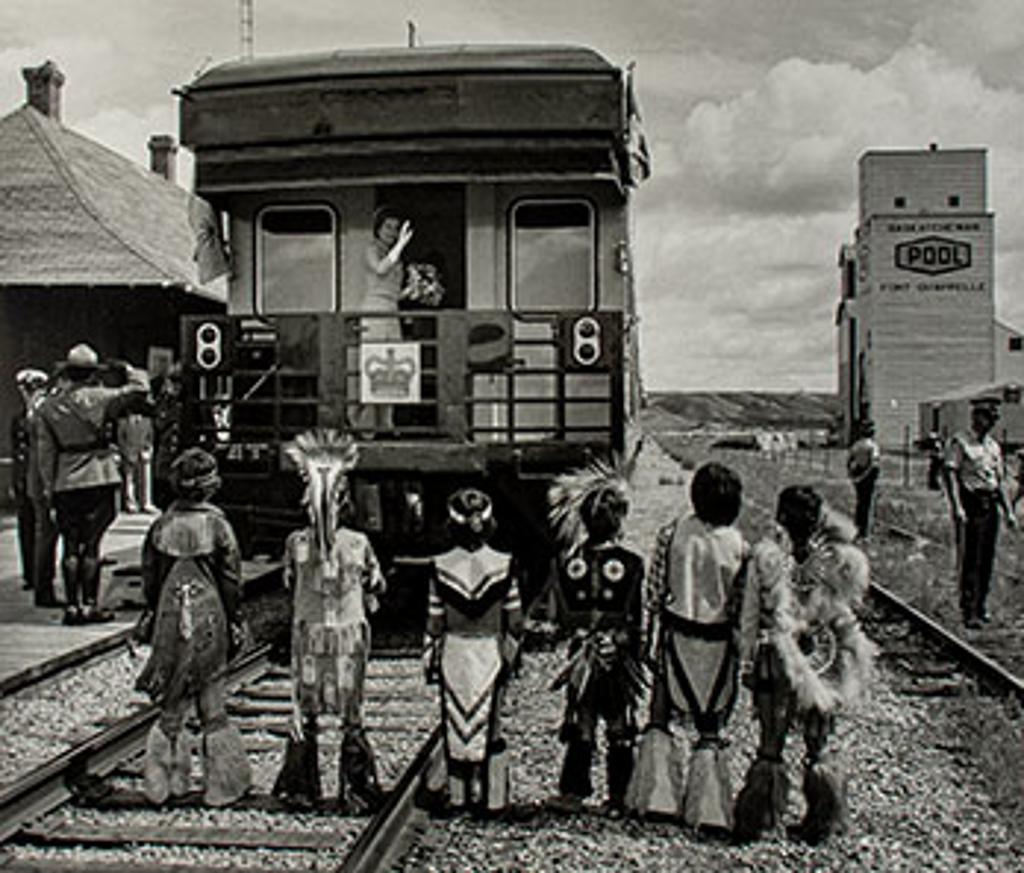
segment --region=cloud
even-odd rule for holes
[[[843,213],[781,217],[769,221],[758,215],[709,216],[672,222],[641,213],[637,240],[642,340],[641,348],[645,377],[651,387],[697,389],[703,388],[734,389],[753,386],[782,390],[796,389],[833,390],[835,379],[833,347],[837,247],[849,229],[849,216]],[[655,226],[667,228],[645,240],[645,231]]]
[[[153,134],[169,134],[177,138],[177,118],[175,105],[170,100],[166,103],[147,107],[141,113],[118,108],[106,109],[82,121],[74,128],[80,133],[102,143],[140,165],[149,166],[148,140]],[[180,186],[191,188],[194,161],[189,150],[179,149],[177,153],[177,163],[176,180]]]
[[[799,213],[845,207],[854,191],[856,160],[869,148],[920,148],[933,141],[950,146],[1018,144],[1018,130],[1024,129],[1024,99],[1019,93],[987,87],[973,68],[957,65],[927,46],[914,45],[900,51],[884,65],[865,72],[847,64],[812,63],[795,57],[772,67],[759,86],[727,101],[699,103],[686,119],[673,143],[657,135],[654,142],[670,146],[679,178],[690,201],[704,209]]]
[[[971,64],[987,82],[996,86],[1021,86],[1024,82],[1024,73],[1020,61],[1024,48],[1024,16],[1018,3],[1001,0],[958,0],[952,3],[930,4],[914,27],[913,36],[915,40],[934,46],[959,64]]]
[[[637,259],[644,324],[644,352],[649,384],[692,388],[752,385],[791,389],[798,374],[808,389],[829,390],[835,379],[833,315],[838,293],[837,249],[851,238],[856,221],[857,160],[866,149],[924,148],[933,140],[946,147],[987,146],[998,250],[996,276],[1000,308],[1011,320],[1024,318],[1024,292],[1019,267],[1024,258],[1024,221],[1014,195],[1024,182],[1024,94],[987,84],[976,70],[923,44],[901,48],[886,62],[869,69],[790,58],[777,63],[753,86],[730,98],[701,101],[669,130],[658,130],[657,119],[647,119],[654,144],[655,175],[637,197]]]

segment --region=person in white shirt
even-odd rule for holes
[[[999,515],[1002,511],[1010,528],[1016,528],[1017,522],[1003,488],[1003,458],[1001,448],[991,433],[999,417],[999,401],[989,396],[972,399],[970,429],[956,433],[948,444],[945,461],[946,489],[956,527],[957,542],[960,547],[959,576],[961,613],[966,628],[977,629],[990,620],[986,605],[990,586],[999,527]]]

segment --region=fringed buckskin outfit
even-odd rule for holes
[[[508,803],[508,766],[506,745],[500,730],[500,705],[502,688],[512,664],[523,623],[520,595],[510,556],[481,543],[475,550],[460,545],[434,558],[426,629],[440,685],[448,779],[449,804],[453,807],[472,805],[487,813],[499,813]]]
[[[151,655],[135,686],[149,693],[161,706],[161,719],[151,730],[147,744],[145,792],[152,802],[161,803],[170,795],[184,795],[189,789],[191,743],[183,721],[193,698],[196,702],[204,738],[205,803],[216,806],[228,805],[247,791],[251,781],[250,766],[237,728],[229,723],[225,705],[225,678],[231,642],[231,627],[235,626],[240,592],[240,557],[234,533],[223,512],[212,504],[179,499],[151,526],[143,546],[143,583],[147,604],[155,610]]]
[[[622,809],[633,766],[633,746],[636,733],[636,705],[644,685],[640,664],[641,604],[644,567],[641,556],[614,542],[586,543],[559,562],[556,597],[561,625],[572,632],[566,666],[552,685],[553,689],[566,686],[566,703],[560,737],[567,744],[558,789],[564,797],[582,799],[593,793],[590,773],[599,718],[605,719],[607,743],[608,806],[613,809]]]
[[[361,813],[374,810],[382,799],[373,752],[364,731],[362,713],[364,680],[372,641],[368,615],[377,609],[377,598],[385,590],[385,580],[369,539],[362,533],[338,524],[341,504],[347,501],[346,471],[356,465],[357,453],[351,438],[333,431],[314,431],[302,435],[286,449],[306,481],[305,502],[312,522],[307,528],[293,532],[286,541],[285,582],[293,589],[292,670],[293,722],[283,765],[272,793],[299,807],[313,806],[322,798],[318,754],[318,717],[325,714],[340,716],[342,737],[339,764],[338,808],[344,813]]]
[[[348,811],[359,811],[376,806],[381,799],[372,750],[364,733],[362,712],[364,684],[371,637],[367,615],[385,589],[385,581],[370,542],[362,533],[342,527],[337,529],[330,562],[321,560],[312,528],[291,533],[286,543],[286,579],[294,594],[291,664],[294,702],[305,724],[303,741],[290,742],[285,766],[277,780],[274,793],[287,796],[304,795],[312,800],[320,796],[317,757],[317,716],[330,713],[341,717],[342,739],[339,766],[339,806]]]
[[[835,719],[842,709],[856,701],[868,682],[875,647],[863,633],[854,611],[861,601],[870,579],[867,558],[851,542],[855,531],[849,521],[826,511],[810,540],[806,557],[801,563],[772,540],[761,541],[753,548],[742,609],[740,654],[742,669],[750,678],[761,735],[757,753],[735,807],[735,834],[739,840],[749,840],[780,821],[785,809],[788,782],[782,756],[788,730],[794,721],[802,726],[806,750],[803,785],[808,811],[794,834],[813,843],[844,830],[847,822],[846,775],[834,744]]]
[[[740,532],[730,525],[712,526],[692,514],[667,525],[659,533],[647,586],[647,602],[657,638],[650,730],[666,731],[673,714],[692,719],[699,735],[692,754],[686,786],[673,801],[678,808],[646,809],[643,797],[638,798],[641,813],[681,814],[686,824],[730,830],[732,826],[732,799],[724,742],[720,735],[732,711],[737,693],[734,618],[747,547]]]

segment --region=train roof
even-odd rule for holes
[[[642,140],[629,75],[590,48],[563,45],[449,46],[352,50],[227,62],[202,74],[180,92],[180,141],[196,154],[196,190],[204,195],[272,187],[300,187],[315,184],[534,179],[595,179],[629,187],[645,177],[647,156],[633,148]]]
[[[276,56],[225,62],[203,73],[183,89],[184,93],[209,89],[232,88],[307,80],[389,76],[474,73],[571,74],[618,73],[618,69],[591,48],[568,45],[450,45],[425,47],[342,50],[312,54]]]

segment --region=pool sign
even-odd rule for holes
[[[897,244],[895,248],[895,267],[904,270],[931,275],[943,274],[969,268],[972,264],[970,243],[937,236],[928,236]]]

